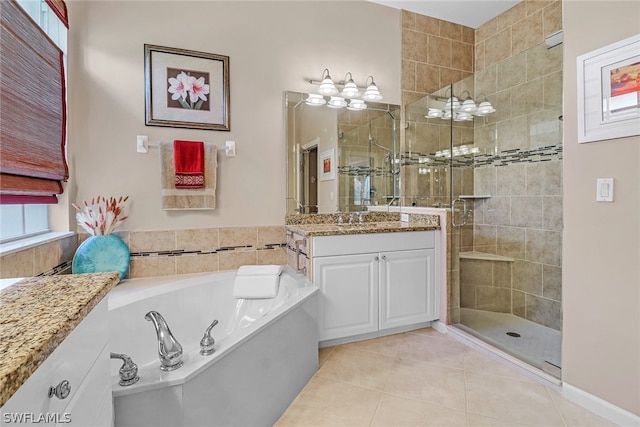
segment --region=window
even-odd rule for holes
[[[44,233],[49,231],[48,212],[48,205],[36,204],[31,205],[0,205],[0,243],[4,243],[22,238],[30,237],[35,235]]]
[[[0,209],[0,243],[31,236],[49,231],[48,210],[48,205],[42,204],[1,204]],[[66,70],[67,30],[66,26],[55,12],[49,6],[45,0],[18,0],[17,2],[42,29],[63,53],[63,63]],[[63,2],[59,1],[53,5],[59,9],[65,7]],[[66,87],[66,76],[63,76],[63,87]],[[62,112],[66,117],[66,111]]]

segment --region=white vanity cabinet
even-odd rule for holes
[[[437,300],[436,273],[436,242],[437,236],[435,231],[403,232],[322,236],[312,237],[312,279],[321,291],[319,314],[319,340],[323,342],[334,340],[343,340],[334,342],[347,342],[349,337],[371,334],[411,329],[412,325],[420,327],[439,317]]]
[[[111,426],[113,422],[113,413],[108,342],[108,321],[107,300],[105,297],[47,358],[1,408],[1,425],[66,425],[86,427],[93,426]],[[66,381],[58,390],[59,397],[50,394],[50,387],[55,387]]]

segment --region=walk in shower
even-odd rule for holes
[[[561,374],[560,345],[562,325],[561,290],[562,175],[562,45],[550,47],[542,43],[477,70],[475,74],[405,106],[405,141],[402,166],[404,205],[450,208],[448,264],[449,311],[448,316],[450,324],[556,377]],[[478,107],[487,100],[495,110],[482,115],[472,108],[470,100]],[[466,99],[470,114],[464,114]]]

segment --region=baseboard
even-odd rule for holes
[[[628,427],[636,427],[640,426],[640,416],[634,414],[580,389],[563,381],[562,390],[562,395],[569,400],[621,426]]]
[[[447,332],[447,326],[443,323],[438,320],[432,323],[431,327],[435,330],[443,334],[446,334]]]

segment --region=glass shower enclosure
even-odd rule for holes
[[[561,288],[562,172],[562,45],[549,48],[543,43],[479,71],[475,74],[405,106],[405,142],[402,165],[405,205],[447,208],[449,217],[448,244],[448,318],[450,324],[556,377],[561,375],[560,346],[562,323]],[[468,116],[463,105],[473,99],[477,108],[486,100],[496,110],[483,115],[473,111]]]

